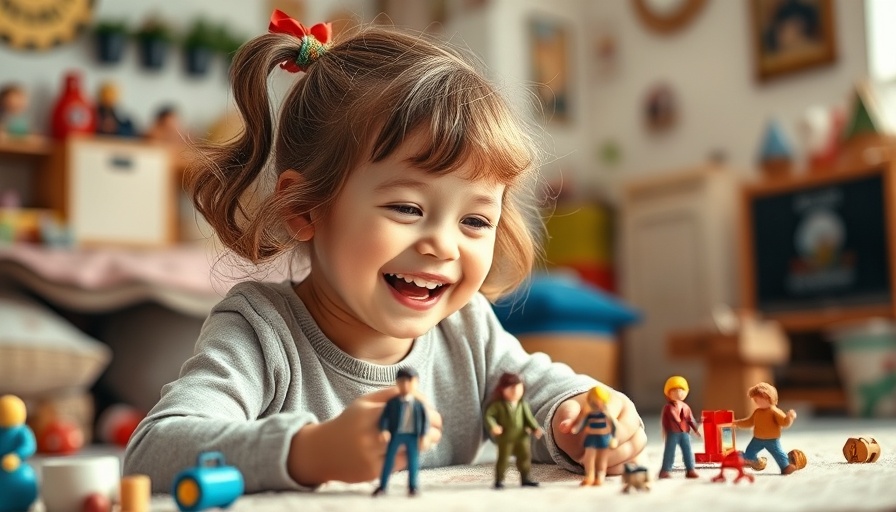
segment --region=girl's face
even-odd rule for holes
[[[465,179],[469,167],[465,166],[453,173],[437,176],[413,167],[407,160],[420,150],[419,138],[411,138],[387,159],[377,163],[368,163],[353,171],[329,212],[315,219],[311,253],[311,274],[303,285],[313,288],[312,315],[331,340],[354,356],[373,360],[382,359],[384,353],[367,342],[377,339],[384,342],[416,338],[465,305],[480,288],[492,264],[496,229],[500,216],[504,185]]]

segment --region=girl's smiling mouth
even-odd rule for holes
[[[426,301],[437,298],[451,285],[443,279],[435,276],[427,276],[396,273],[384,273],[384,278],[387,284],[396,292],[403,297],[417,301]]]

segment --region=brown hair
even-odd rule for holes
[[[748,390],[748,397],[751,398],[758,396],[765,396],[770,401],[771,405],[777,405],[778,401],[778,393],[775,387],[770,384],[765,382],[762,382],[755,385]]]
[[[254,263],[261,263],[302,245],[289,234],[283,220],[315,211],[325,215],[352,170],[366,161],[377,162],[389,157],[413,132],[429,132],[429,144],[410,160],[417,167],[436,174],[453,172],[466,163],[472,163],[473,179],[487,178],[506,185],[500,221],[497,227],[493,264],[480,291],[493,300],[511,291],[526,279],[536,259],[537,242],[543,229],[531,189],[535,177],[533,143],[524,125],[514,115],[493,86],[455,51],[417,36],[381,27],[367,27],[337,43],[312,64],[286,95],[279,114],[279,125],[274,129],[267,87],[268,74],[282,62],[295,58],[300,41],[285,34],[263,34],[246,43],[234,57],[231,73],[235,99],[247,128],[230,143],[203,148],[207,156],[187,175],[187,187],[199,212],[207,219],[225,246]],[[278,175],[289,168],[301,172],[305,183],[260,201],[252,196],[275,183]],[[272,168],[266,170],[272,147]]]
[[[506,372],[501,375],[497,384],[492,391],[491,402],[503,400],[503,393],[505,389],[516,385],[522,383],[522,379],[517,373]]]

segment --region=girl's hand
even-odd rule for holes
[[[634,405],[628,397],[613,389],[611,399],[607,405],[607,414],[616,420],[615,438],[618,444],[609,450],[608,463],[608,474],[622,474],[624,462],[637,461],[646,446],[647,440],[642,421]],[[551,428],[557,445],[574,460],[581,463],[584,453],[584,432],[573,432],[574,422],[587,401],[584,393],[564,401],[557,409],[552,420]]]
[[[378,427],[380,418],[387,401],[398,394],[397,388],[390,387],[360,397],[350,404],[339,416],[323,423],[305,425],[292,439],[287,467],[289,474],[297,483],[307,486],[315,486],[334,480],[352,483],[374,480],[380,476],[389,439],[388,432],[381,432]],[[421,451],[441,440],[442,419],[439,413],[427,405],[427,414],[430,426],[428,433],[421,440]],[[407,457],[401,449],[395,458],[395,470],[405,469],[407,463]]]

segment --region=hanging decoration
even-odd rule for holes
[[[28,50],[44,51],[73,40],[76,36],[90,24],[94,4],[93,0],[3,0],[0,4],[0,41],[14,48]]]

